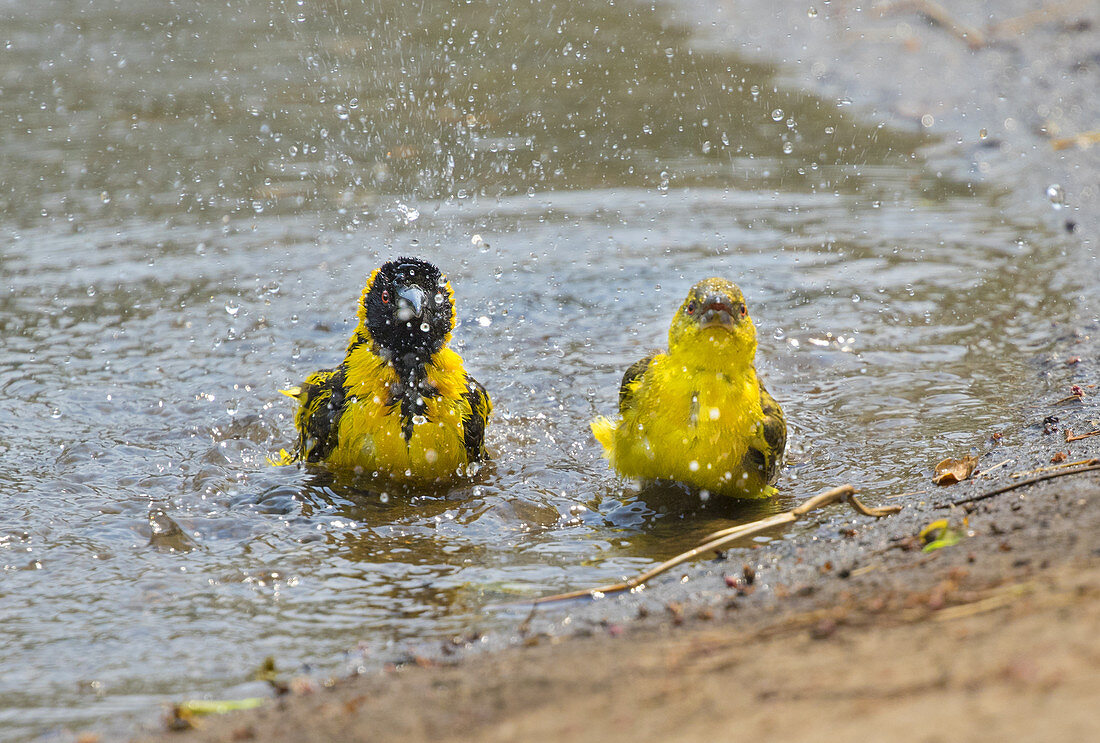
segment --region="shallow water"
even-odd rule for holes
[[[758,365],[791,421],[793,438],[776,509],[840,481],[858,482],[873,499],[923,487],[932,463],[1017,428],[1038,381],[1031,361],[1071,307],[1071,245],[999,210],[996,195],[936,177],[913,154],[921,140],[850,118],[845,107],[775,88],[771,69],[691,46],[691,35],[658,10],[594,3],[423,4],[306,2],[198,3],[190,13],[126,0],[114,4],[8,3],[0,50],[0,252],[5,289],[0,295],[0,493],[0,740],[20,740],[66,724],[146,718],[166,698],[253,693],[249,673],[269,654],[283,667],[333,672],[376,663],[407,641],[514,627],[506,600],[615,580],[689,546],[699,535],[770,508],[709,502],[699,511],[677,492],[638,489],[611,476],[586,428],[592,415],[612,412],[622,369],[664,341],[670,315],[695,280],[721,274],[742,285],[762,336]],[[291,404],[276,391],[339,359],[366,274],[399,253],[426,256],[449,273],[457,298],[456,344],[497,407],[487,438],[496,460],[473,483],[435,494],[382,493],[322,472],[267,467],[265,456],[292,441]]]

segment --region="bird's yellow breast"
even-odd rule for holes
[[[397,385],[399,380],[393,367],[372,354],[365,353],[349,356],[345,386],[347,397],[339,424],[338,445],[326,459],[330,464],[357,468],[366,473],[383,472],[397,479],[424,481],[449,478],[468,464],[463,437],[463,416],[469,412],[469,405],[461,395],[465,390],[465,373],[459,356],[448,349],[442,349],[428,368],[428,381],[439,393],[425,399],[425,414],[413,417],[410,437],[407,442],[402,432],[403,420],[397,403],[389,399],[388,391]]]
[[[607,449],[612,466],[625,476],[650,480],[665,479],[684,482],[708,491],[742,496],[755,494],[766,484],[743,469],[742,461],[751,443],[759,437],[758,423],[763,419],[758,379],[751,365],[723,371],[687,366],[666,354],[655,357],[644,378],[636,387],[631,405],[611,434]]]
[[[599,416],[590,425],[612,467],[624,476],[649,480],[672,480],[698,489],[739,498],[765,498],[776,492],[772,487],[785,446],[786,426],[781,409],[761,386],[753,364],[757,346],[755,325],[749,316],[742,291],[735,284],[720,278],[709,278],[694,285],[670,322],[668,352],[647,357],[626,369],[620,388],[620,422]]]

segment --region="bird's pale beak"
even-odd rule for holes
[[[719,293],[713,293],[706,296],[702,302],[696,316],[701,327],[720,327],[731,328],[743,317],[743,303],[732,300],[729,296]]]
[[[400,288],[397,292],[398,304],[396,315],[399,321],[406,322],[415,317],[418,318],[422,316],[426,296],[426,292],[418,286],[412,285]]]

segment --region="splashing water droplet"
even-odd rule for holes
[[[419,219],[420,215],[419,210],[408,206],[398,201],[395,208],[404,224],[410,224]]]
[[[224,308],[227,313],[232,317],[236,317],[239,313],[240,307],[238,304],[231,300],[226,303]]]
[[[808,18],[816,18],[818,15],[818,11],[814,6],[810,6],[807,11]]]
[[[1059,184],[1050,184],[1046,190],[1046,194],[1052,206],[1056,210],[1061,210],[1065,205],[1065,193],[1063,187]]]
[[[772,120],[778,122],[783,120],[785,114],[782,109],[778,108],[772,111],[771,116]]]
[[[658,191],[662,193],[667,193],[670,185],[670,174],[666,171],[662,171],[659,175],[660,179],[657,188]]]

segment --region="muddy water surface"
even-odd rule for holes
[[[845,480],[860,483],[873,499],[922,487],[932,462],[1019,427],[1051,321],[1067,316],[1067,245],[998,209],[996,195],[938,178],[913,155],[921,140],[851,117],[846,106],[778,88],[769,69],[691,45],[691,34],[657,10],[621,4],[322,2],[195,3],[187,9],[127,0],[116,3],[6,3],[0,35],[0,455],[0,740],[21,740],[68,725],[148,719],[165,699],[256,694],[249,672],[270,654],[282,668],[332,672],[378,664],[412,641],[513,628],[517,619],[498,606],[511,599],[617,579],[691,544],[699,535]],[[330,474],[267,466],[265,456],[292,441],[291,404],[276,391],[339,359],[363,280],[376,264],[400,254],[425,255],[449,273],[457,298],[456,344],[496,402],[488,439],[496,459],[475,481],[444,492],[383,492]],[[669,317],[692,282],[714,274],[740,282],[761,333],[760,368],[792,423],[792,445],[777,504],[708,503],[700,510],[679,493],[639,489],[612,477],[586,427],[593,414],[611,412],[625,365],[664,343]]]

